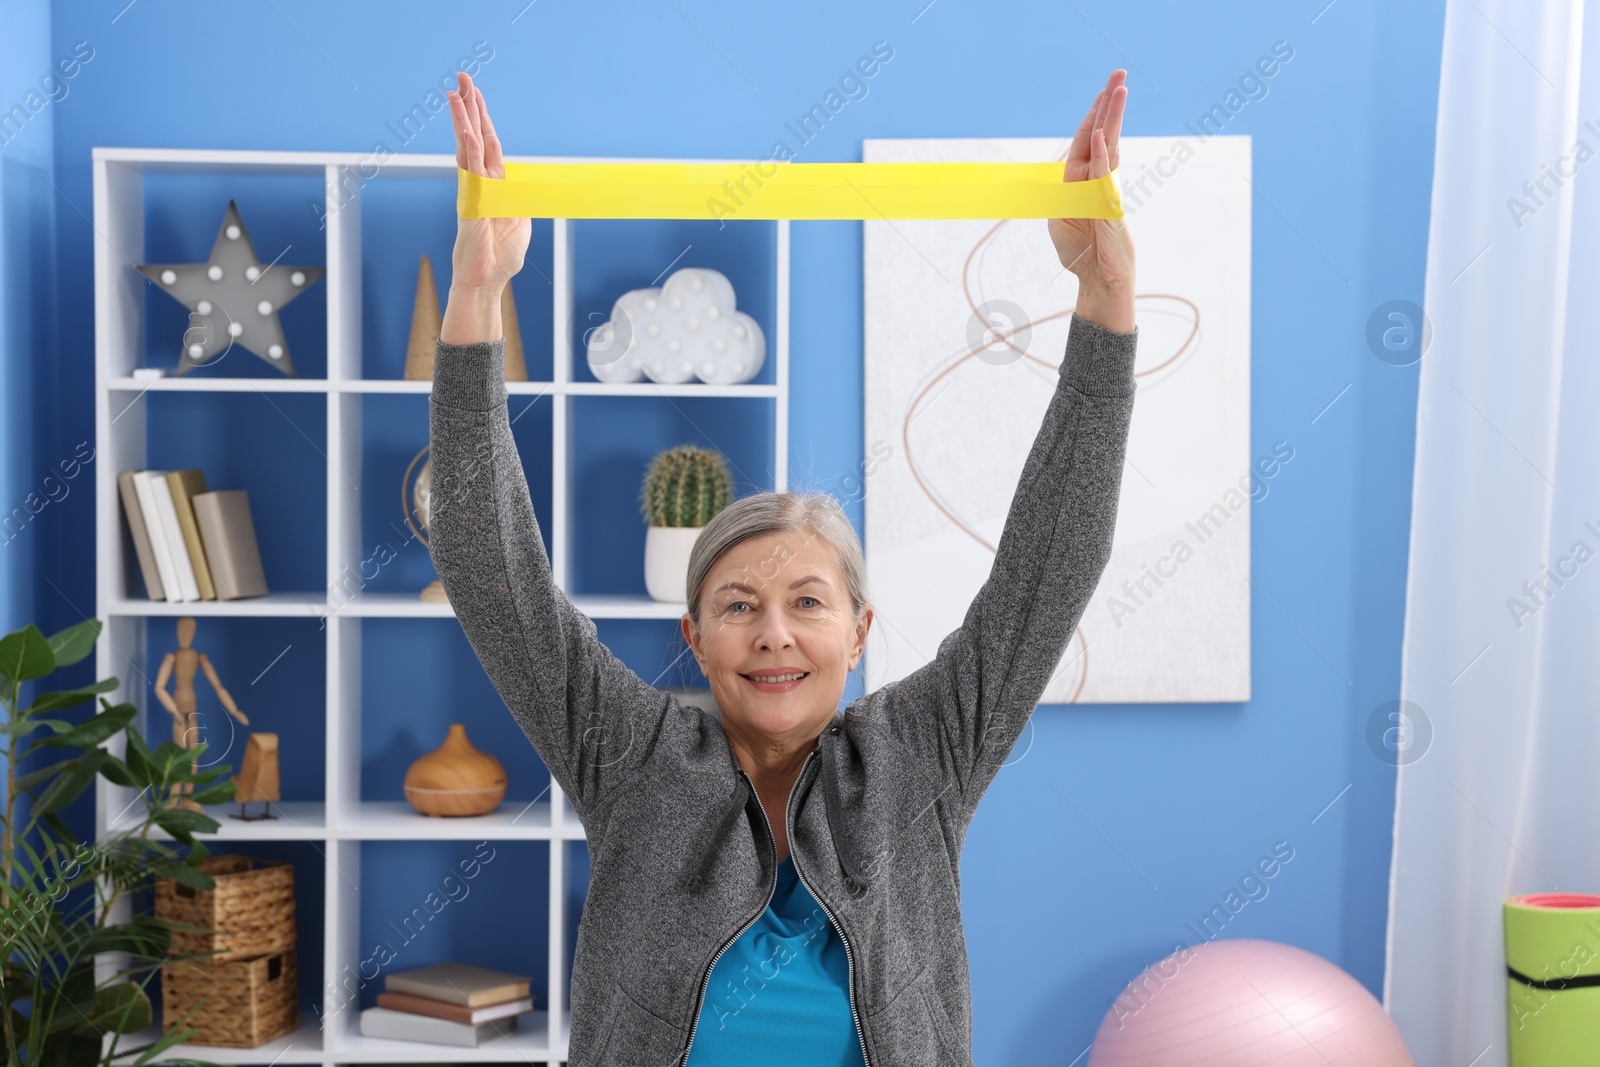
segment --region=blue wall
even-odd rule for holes
[[[2,473],[10,501],[91,433],[92,321],[76,301],[91,290],[91,146],[112,145],[367,151],[380,138],[401,151],[451,151],[446,115],[401,146],[388,127],[481,40],[495,50],[480,77],[511,152],[764,158],[788,119],[808,109],[875,40],[890,41],[895,56],[797,157],[810,162],[858,160],[863,137],[1069,136],[1109,69],[1129,68],[1128,135],[1180,136],[1281,39],[1296,54],[1226,129],[1254,137],[1252,456],[1286,438],[1296,454],[1253,510],[1253,700],[1244,705],[1044,707],[986,798],[968,837],[963,873],[978,1062],[1069,1062],[1084,1049],[1124,982],[1175,946],[1280,841],[1294,856],[1226,926],[1223,936],[1280,939],[1328,957],[1380,993],[1394,775],[1364,738],[1371,711],[1398,693],[1416,374],[1378,361],[1364,342],[1370,311],[1393,297],[1421,302],[1443,5],[1374,3],[996,3],[817,4],[775,12],[714,0],[655,5],[340,5],[289,0],[259,6],[111,1],[55,5],[48,44],[5,44],[5,71],[32,71],[86,39],[96,51],[64,100],[50,105],[57,194],[22,193],[33,237],[21,238],[7,153],[4,322],[8,384],[30,363],[34,423],[7,400]],[[845,491],[862,458],[860,225],[814,221],[794,227],[791,480]],[[364,757],[368,796],[389,795],[397,768],[435,744],[451,719],[466,720],[475,741],[505,757],[518,795],[531,800],[545,780],[453,626],[369,625]],[[313,629],[204,621],[199,636],[261,723],[319,738],[322,650]],[[203,407],[170,397],[172,435],[153,445],[172,464],[191,457],[217,483],[268,493],[278,470],[311,471],[303,498],[322,508],[321,464],[298,431],[319,439],[321,412],[229,411],[229,434],[255,434],[272,458],[205,432]],[[367,350],[403,342],[417,252],[430,252],[445,284],[452,224],[448,192],[418,217],[403,200],[365,234]],[[40,559],[39,622],[52,629],[94,601],[92,495],[81,491],[48,508],[4,560],[10,584],[19,547]],[[366,471],[385,498],[426,431],[415,397],[369,400]],[[205,186],[155,195],[150,235],[175,254],[204,256],[229,193]],[[259,249],[294,244],[301,263],[321,263],[313,217],[262,192],[245,212]],[[601,623],[602,638],[651,681],[681,650],[669,625]],[[62,303],[58,321],[13,293],[16,265],[55,249]],[[637,460],[691,427],[649,422],[614,455],[593,451],[579,477],[638,470]],[[498,928],[462,913],[456,926],[405,950],[395,967],[465,952]],[[547,406],[517,424],[542,520],[548,515]],[[272,539],[286,572],[318,582],[320,540],[286,526]],[[543,976],[543,930],[479,959]],[[419,885],[368,882],[365,904],[374,917],[409,909]],[[546,291],[524,276],[518,288],[533,373]],[[285,797],[320,796],[320,748],[285,778]],[[407,589],[430,576],[420,547],[409,544],[385,581]],[[631,487],[595,508],[618,529],[639,522]],[[399,540],[377,507],[364,519],[364,541]],[[487,877],[524,876],[516,848]],[[5,584],[8,630],[28,609]],[[285,644],[294,647],[253,690],[248,683]],[[165,622],[150,632],[156,657],[172,642]],[[441,868],[470,845],[435,848]],[[397,869],[374,847],[373,871]],[[51,132],[25,130],[34,152]]]
[[[49,98],[54,82],[41,88],[40,79],[52,73],[50,9],[47,0],[0,0],[0,153],[0,614],[0,634],[18,628],[34,617],[41,560],[50,552],[35,523],[42,517],[60,520],[62,512],[46,514],[59,500],[64,504],[73,487],[40,452],[40,441],[54,436],[33,414],[37,396],[48,390],[59,367],[54,355],[55,225],[53,102]],[[7,789],[7,767],[0,762],[0,790]]]
[[[47,0],[3,0],[0,4],[0,612],[0,633],[19,627],[34,611],[36,563],[46,551],[30,525],[72,487],[59,482],[43,483],[54,468],[39,448],[55,434],[32,414],[36,398],[59,369],[54,354],[55,215],[53,101],[39,80],[53,73],[50,8]]]

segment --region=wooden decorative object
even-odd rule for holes
[[[236,786],[235,800],[242,806],[239,813],[230,813],[231,817],[247,820],[278,818],[266,811],[266,803],[280,800],[278,734],[261,732],[252,734],[248,739],[242,768],[239,774],[229,776]],[[264,809],[260,815],[252,816],[247,813],[247,804],[262,801]]]
[[[299,1029],[297,951],[291,946],[272,953],[215,963],[197,959],[162,965],[162,1023],[164,1034],[188,1028],[198,1032],[188,1041],[198,1044],[252,1049]]]
[[[427,255],[421,255],[404,373],[405,380],[432,381],[436,343],[442,327],[442,316],[431,261]]]
[[[404,380],[432,381],[437,339],[442,329],[442,314],[430,258],[423,254],[420,261],[404,374]],[[504,381],[527,381],[525,358],[512,289],[509,281],[502,291],[501,308],[503,334],[505,339],[504,356]]]
[[[446,740],[439,748],[418,758],[409,768],[404,781],[405,797],[417,811],[429,816],[461,816],[486,814],[498,807],[506,792],[507,781],[503,766],[496,758],[475,748],[468,739],[463,724],[450,724]]]
[[[501,304],[502,327],[505,340],[504,351],[504,380],[510,382],[528,381],[521,335],[511,285],[509,281],[502,291]]]
[[[296,940],[293,864],[228,854],[207,856],[196,867],[215,881],[216,889],[200,892],[167,877],[155,879],[155,917],[216,930],[212,936],[181,930],[171,931],[172,949],[176,954],[220,950],[212,959],[221,961],[252,957],[294,947]]]

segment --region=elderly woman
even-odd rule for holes
[[[836,502],[824,494],[757,493],[734,500],[699,535],[690,560],[682,632],[713,692],[718,714],[687,705],[642,680],[598,641],[596,628],[554,583],[508,419],[499,300],[529,246],[529,220],[460,219],[430,401],[432,557],[462,627],[497,691],[572,803],[586,831],[592,868],[571,977],[570,1067],[712,1065],[907,1067],[971,1064],[970,994],[958,875],[965,830],[1063,656],[1109,557],[1135,388],[1134,253],[1123,220],[1049,219],[1048,231],[1063,266],[1078,275],[1078,294],[1058,381],[1021,475],[988,580],[930,663],[838,710],[847,675],[859,663],[873,618],[860,542]],[[1126,71],[1115,70],[1076,133],[1064,170],[1068,182],[1102,176],[1117,165]],[[450,99],[460,167],[501,178],[503,155],[482,94],[464,73]]]

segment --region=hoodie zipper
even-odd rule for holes
[[[765,913],[775,892],[777,877],[775,836],[772,832],[770,822],[758,793],[746,773],[740,767],[739,772],[749,785],[751,794],[755,796],[770,838],[774,841],[774,869],[773,880],[762,907],[743,924],[736,933],[722,944],[713,957],[702,982],[692,1018],[691,1031],[680,1061],[680,1067],[687,1067],[689,1056],[696,1033],[707,988],[716,963],[729,947]],[[807,756],[807,760],[791,788],[789,797],[792,801],[794,789],[815,751]]]
[[[697,1030],[706,992],[716,963],[729,947],[765,913],[775,892],[777,874],[776,845],[770,822],[758,792],[742,768],[739,772],[749,784],[751,792],[755,797],[770,839],[773,843],[774,861],[774,876],[764,904],[735,934],[721,945],[706,970],[694,1011],[689,1038],[680,1061],[680,1067],[686,1067]],[[853,984],[853,959],[848,941],[828,906],[813,894],[839,933],[847,955],[848,989],[852,1018],[861,1046],[864,1064],[870,1066],[856,1008]],[[792,813],[789,809],[797,786],[812,759],[817,753],[815,749],[808,756],[791,788],[785,807],[786,826],[792,825]],[[811,890],[795,863],[796,872],[809,894]],[[791,846],[791,861],[794,852]]]
[[[853,957],[848,939],[845,934],[841,925],[821,897],[814,893],[802,872],[791,845],[790,858],[794,865],[797,876],[801,883],[823,909],[839,934],[847,955],[847,989],[852,1018],[861,1048],[864,1067],[870,1067],[871,1062],[867,1052],[866,1043],[857,1012],[854,990]],[[788,811],[786,806],[786,826],[793,826],[792,813]],[[792,802],[793,789],[789,798]]]

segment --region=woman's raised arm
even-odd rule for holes
[[[958,628],[944,638],[931,662],[869,696],[866,714],[885,717],[888,729],[902,740],[907,756],[953,787],[967,819],[1007,758],[1060,663],[1110,557],[1135,391],[1134,261],[1132,243],[1123,220],[1054,219],[1047,225],[1063,265],[1079,276],[1079,294],[1055,388],[1016,488],[990,572]],[[1121,70],[1114,72],[1073,140],[1064,181],[1101,177],[1115,166],[1116,143],[1126,91]]]
[[[594,623],[576,608],[554,581],[511,428],[504,379],[504,342],[498,308],[504,287],[521,266],[530,239],[528,219],[459,219],[449,299],[437,348],[429,407],[431,495],[428,532],[430,553],[456,617],[495,688],[580,815],[586,817],[641,766],[661,728],[670,699],[619,661],[598,639]],[[459,93],[449,94],[461,166],[475,173],[503,177],[500,147],[480,91],[462,73]]]

